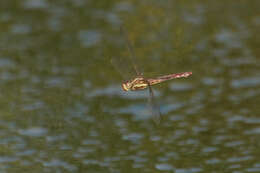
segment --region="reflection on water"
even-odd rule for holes
[[[77,0],[65,3],[61,1],[27,0],[26,1],[6,2],[0,13],[0,117],[1,139],[0,172],[163,172],[187,173],[208,172],[260,172],[259,148],[260,120],[259,114],[260,74],[259,68],[258,33],[259,18],[256,14],[259,1],[241,2],[163,2],[120,2],[120,3]],[[117,57],[124,59],[127,55],[121,41],[119,29],[120,24],[124,24],[129,32],[129,37],[135,45],[138,58],[144,65],[145,74],[152,76],[183,71],[192,71],[193,75],[189,80],[177,79],[155,87],[155,94],[163,115],[163,121],[158,125],[154,124],[147,106],[148,91],[132,92],[123,92],[120,86],[121,79],[107,59]]]
[[[231,81],[231,86],[234,88],[238,88],[236,89],[243,88],[259,87],[260,87],[260,80],[259,75],[257,78],[257,76],[255,77],[247,77],[240,79],[238,79]]]
[[[81,42],[81,46],[82,45],[87,48],[88,47],[94,46],[98,44],[100,44],[101,37],[99,32],[92,30],[94,31],[80,31],[78,37],[78,38]]]

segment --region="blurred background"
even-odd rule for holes
[[[168,172],[183,173],[218,172],[225,173],[260,172],[260,68],[259,35],[260,17],[259,11],[260,1],[256,0],[246,1],[239,0],[235,1],[210,1],[132,0],[119,1],[69,0],[11,0],[0,2],[0,172],[92,172],[130,173],[135,172]],[[127,49],[119,30],[123,24],[134,47],[137,58],[135,62],[146,77],[155,77],[176,72],[192,71],[193,75],[189,78],[173,80],[153,87],[156,101],[162,112],[163,121],[159,124],[155,125],[147,106],[148,90],[124,93],[121,88],[121,82],[134,77]],[[110,63],[115,60],[119,68]]]

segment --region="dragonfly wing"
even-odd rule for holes
[[[128,64],[130,63],[126,61],[128,59],[124,57],[119,57],[117,58],[109,58],[110,62],[116,71],[122,76],[124,80],[129,80],[134,77],[136,76],[136,75],[132,66]]]
[[[140,72],[138,67],[136,63],[137,63],[137,60],[135,52],[131,43],[129,39],[126,31],[122,25],[120,28],[120,32],[121,34],[124,38],[125,39],[127,48],[130,54],[131,62],[132,66],[133,66],[137,76],[141,76],[142,74]]]
[[[154,94],[152,89],[150,85],[148,84],[149,95],[148,98],[148,102],[153,118],[156,124],[159,124],[161,122],[162,118],[159,106],[156,103],[154,98]]]
[[[128,52],[129,55],[130,53],[130,56],[126,56],[128,55],[125,53],[116,58],[109,58],[110,60],[110,62],[114,67],[121,75],[126,80],[128,80],[136,76],[142,76],[142,72],[141,74],[139,67],[138,69],[139,62],[137,60],[135,52],[131,43],[128,37],[126,30],[125,30],[122,25],[120,28],[120,33],[122,36],[126,45]]]

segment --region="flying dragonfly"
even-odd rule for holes
[[[188,77],[193,74],[191,73],[193,72],[184,72],[165,75],[154,78],[145,78],[144,76],[139,70],[136,63],[136,56],[132,45],[124,28],[120,26],[120,31],[125,40],[127,48],[130,54],[130,59],[131,65],[132,65],[135,72],[135,77],[122,83],[122,89],[125,91],[136,91],[146,89],[150,90],[149,91],[149,95],[148,100],[150,108],[151,108],[152,114],[154,118],[157,123],[161,121],[161,115],[160,110],[156,103],[154,99],[154,94],[153,90],[151,86],[157,84],[174,79],[179,78],[184,78]],[[120,68],[122,69],[122,64],[119,64]],[[119,70],[117,65],[116,67],[118,71]],[[111,63],[115,65],[114,61]]]

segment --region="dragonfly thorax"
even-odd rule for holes
[[[128,91],[130,90],[132,91],[139,90],[147,88],[148,84],[147,85],[147,80],[146,80],[142,77],[138,77],[134,79],[133,80],[124,82],[122,83],[122,87],[124,91]]]

